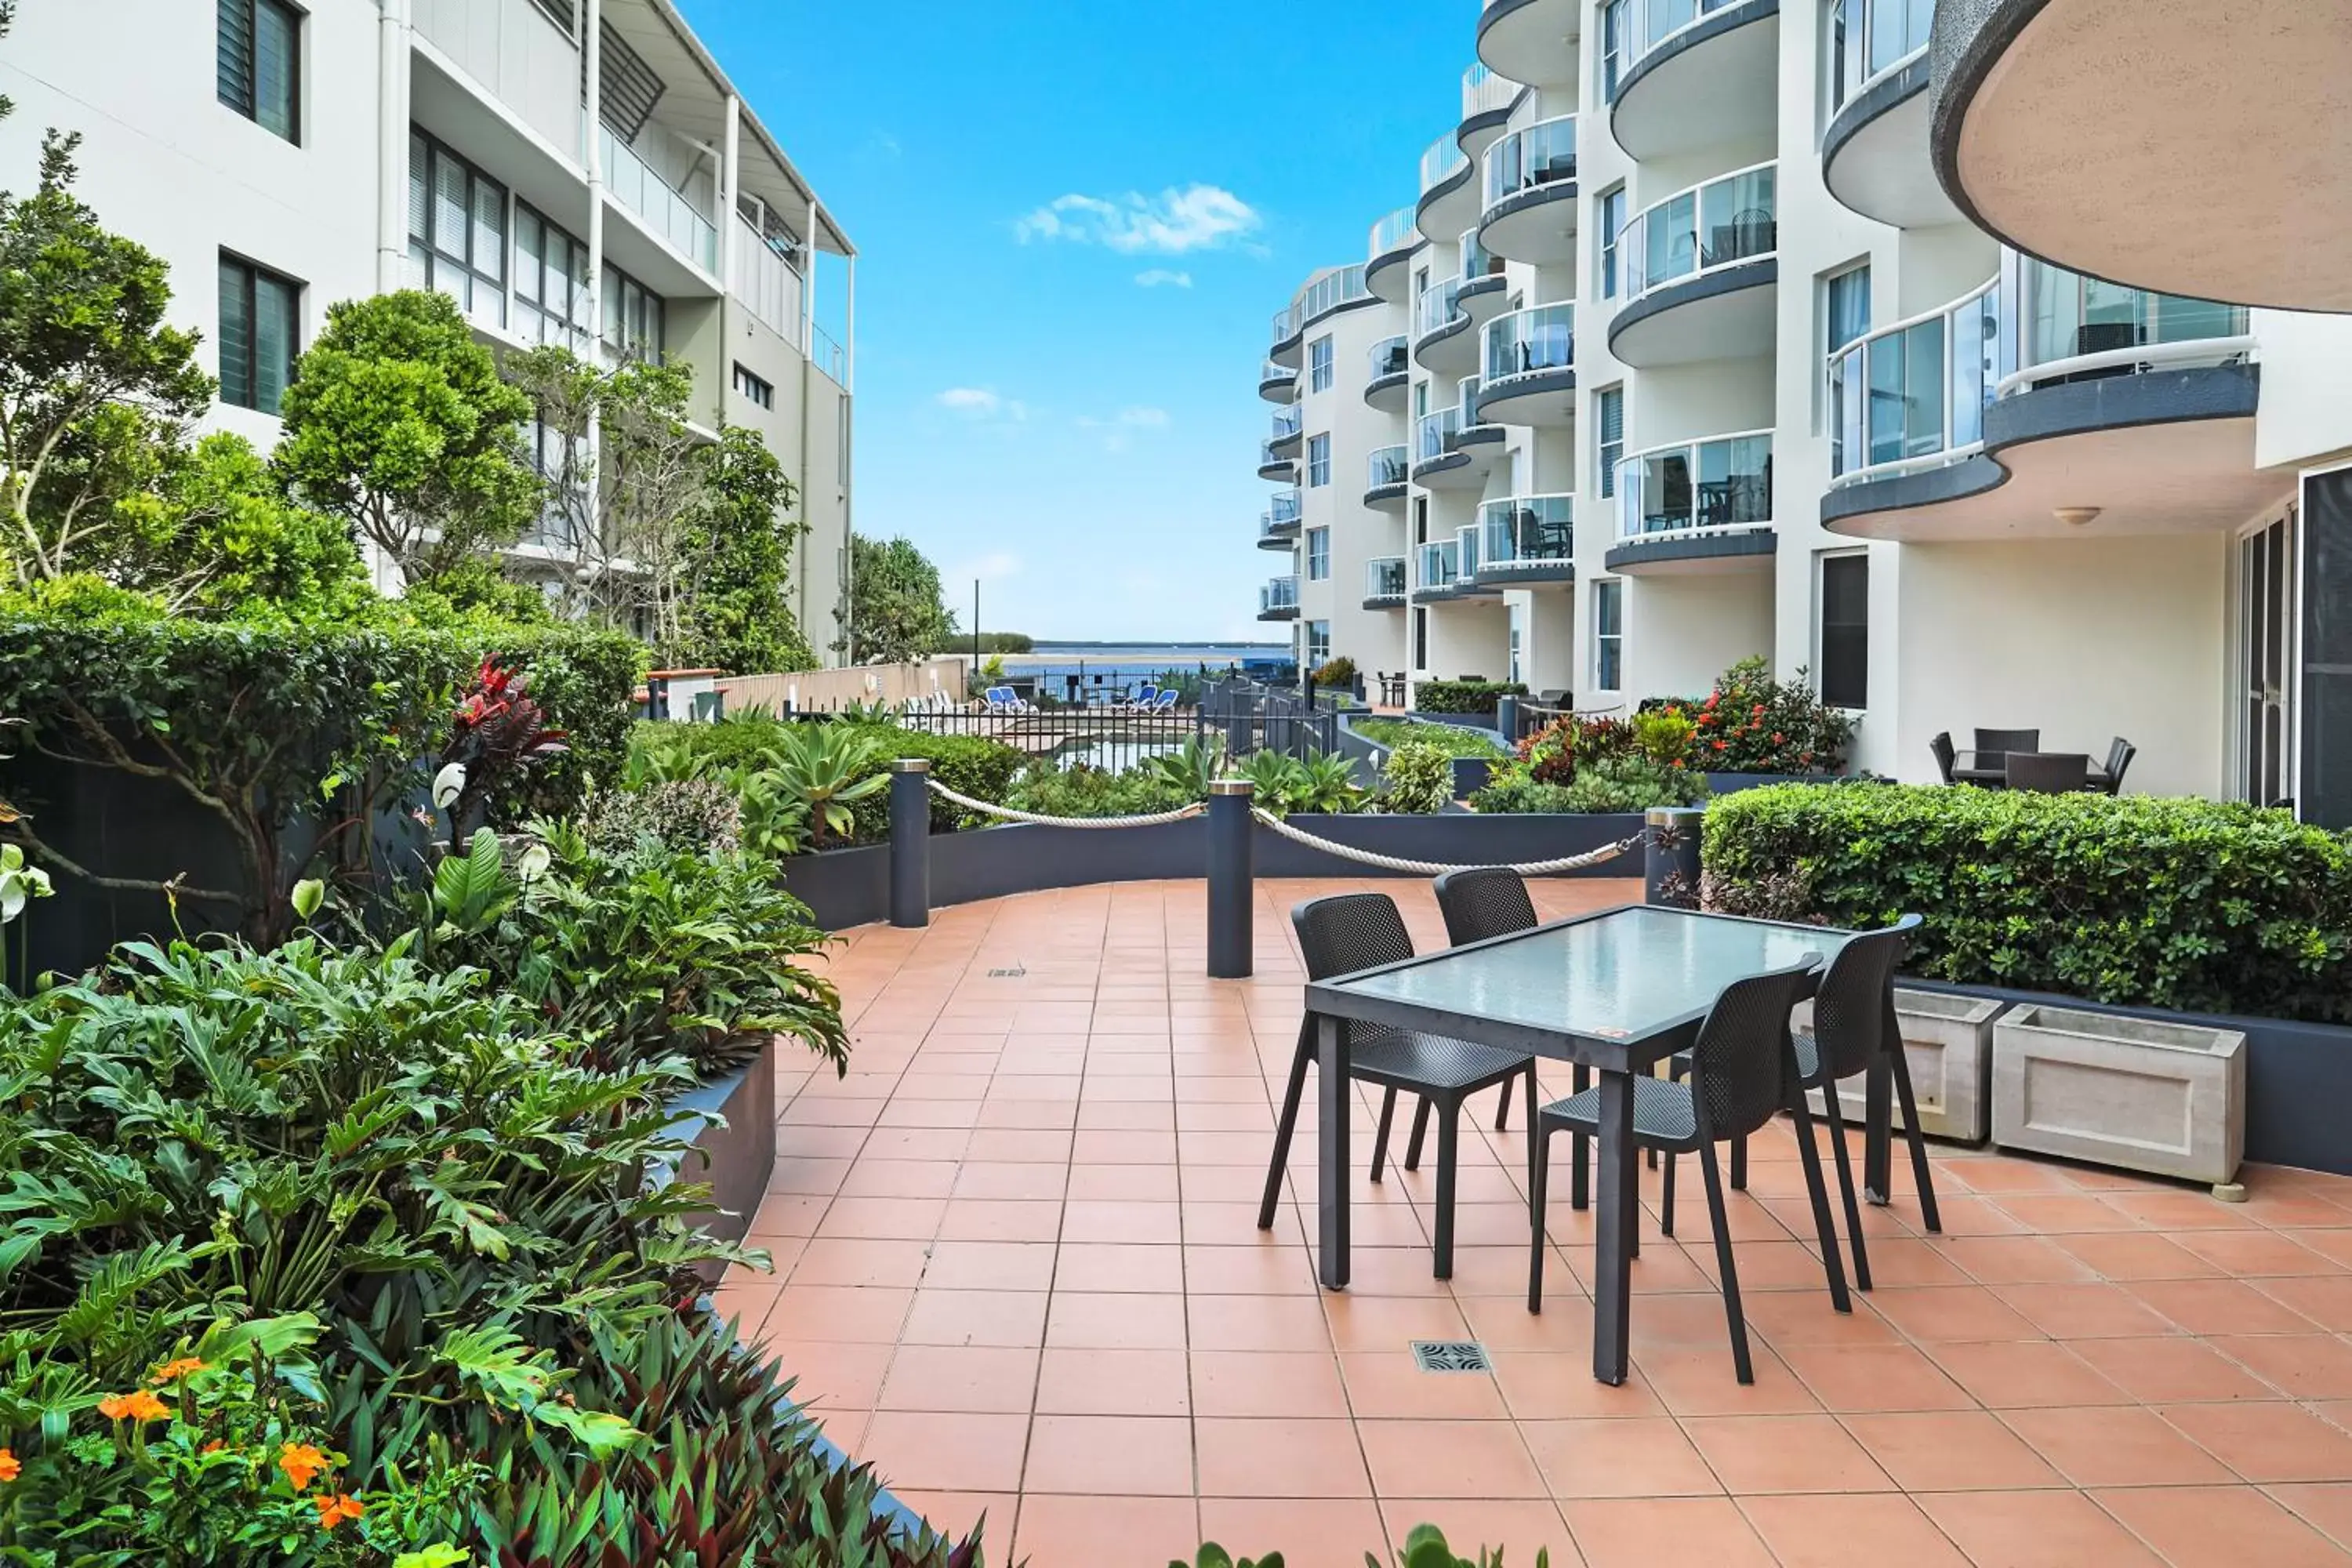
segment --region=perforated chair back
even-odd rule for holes
[[[1957,762],[1957,753],[1950,733],[1945,731],[1931,738],[1930,746],[1943,783],[1949,785],[1955,782],[1954,772]]]
[[[1979,728],[1974,731],[1974,749],[1980,758],[1984,753],[2034,752],[2041,750],[2041,738],[2039,729],[2005,730]],[[1979,761],[1979,766],[1992,765]]]
[[[2123,780],[2130,763],[2136,755],[2136,747],[2123,737],[2116,737],[2113,740],[2105,770],[2108,776],[2110,789],[2119,794]]]
[[[1867,1069],[1879,1051],[1893,1047],[1886,1027],[1894,973],[1923,921],[1918,914],[1906,914],[1893,926],[1851,939],[1835,955],[1822,976],[1813,1006],[1814,1037],[1826,1077],[1835,1079],[1850,1078]]]
[[[1788,1043],[1790,1013],[1807,991],[1822,960],[1810,953],[1797,965],[1737,981],[1719,994],[1701,1026],[1693,1051],[1692,1091],[1697,1102],[1702,1135],[1717,1142],[1756,1132],[1789,1104],[1786,1074],[1793,1067]]]
[[[2009,789],[2047,793],[2071,793],[2082,791],[2087,784],[2089,763],[2088,754],[2011,752],[2006,757],[2005,782]]]
[[[1478,868],[1448,871],[1436,879],[1433,889],[1453,945],[1458,946],[1532,929],[1539,921],[1523,877],[1508,868]]]
[[[1291,918],[1310,981],[1321,981],[1412,957],[1413,945],[1394,900],[1382,893],[1359,893],[1328,897],[1307,901],[1294,908]]]

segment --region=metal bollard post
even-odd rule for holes
[[[1701,868],[1701,831],[1705,808],[1652,807],[1646,813],[1645,823],[1650,834],[1644,847],[1644,902],[1653,905],[1696,910],[1699,900]]]
[[[928,786],[930,760],[922,758],[900,758],[891,763],[890,800],[889,910],[891,925],[904,929],[927,928],[929,900],[929,850],[930,815]]]
[[[1213,782],[1208,805],[1207,900],[1208,905],[1207,973],[1211,978],[1248,979],[1254,973],[1254,786],[1248,780],[1230,779]]]
[[[1497,698],[1496,727],[1507,745],[1515,745],[1519,739],[1519,697],[1505,693]]]

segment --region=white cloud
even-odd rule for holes
[[[1003,398],[992,388],[955,387],[937,394],[936,401],[941,406],[975,421],[1002,420],[1019,422],[1026,420],[1028,410],[1023,402]]]
[[[1152,197],[1132,191],[1114,200],[1072,193],[1034,211],[1015,223],[1015,234],[1022,241],[1066,239],[1076,243],[1097,243],[1120,253],[1178,255],[1235,245],[1254,235],[1264,224],[1258,212],[1230,191],[1197,182],[1181,189],[1171,187]]]
[[[1171,287],[1186,289],[1193,288],[1192,276],[1187,271],[1153,268],[1139,273],[1134,279],[1139,286],[1145,288]]]

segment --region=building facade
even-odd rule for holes
[[[622,355],[661,355],[692,369],[696,428],[754,427],[792,478],[808,529],[793,568],[793,607],[812,645],[827,649],[847,608],[853,428],[854,247],[668,0],[322,0],[304,9],[278,0],[27,0],[0,52],[0,86],[18,109],[0,128],[0,187],[28,188],[47,127],[80,134],[79,192],[108,223],[170,264],[174,322],[202,332],[201,362],[222,380],[211,423],[269,447],[289,369],[336,301],[412,286],[446,291],[493,348],[561,342],[610,364]],[[562,573],[567,550],[543,530],[513,552],[525,574]],[[843,293],[840,341],[817,325],[818,256]]]
[[[2127,788],[2300,803],[2315,820],[2352,822],[2352,732],[2330,733],[2329,612],[2348,546],[2312,538],[2305,494],[2352,450],[2347,322],[2265,306],[2341,307],[2346,268],[2295,292],[2242,284],[2246,236],[2187,225],[2147,277],[2107,283],[2118,264],[2084,223],[2080,258],[2049,235],[2066,204],[2030,188],[2067,159],[2032,140],[2049,97],[2021,88],[2000,51],[2048,47],[2044,78],[2111,81],[2163,40],[2103,37],[2101,16],[2183,39],[2168,7],[2059,1],[1801,0],[1487,0],[1478,12],[1462,120],[1423,160],[1413,270],[1403,645],[1335,619],[1332,651],[1416,676],[1516,678],[1598,712],[1704,690],[1727,665],[1755,656],[1856,714],[1855,766],[1916,782],[1939,776],[1931,741],[1983,728],[2039,728],[2043,748],[2105,755],[2116,736],[2137,747]],[[2105,137],[2105,202],[2126,191],[2147,224],[2173,211],[2158,141]],[[2344,18],[2292,5],[2310,52],[2352,60]],[[1989,83],[1972,119],[1956,100]]]

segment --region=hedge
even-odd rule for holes
[[[2232,803],[1862,784],[1760,787],[1717,799],[1706,813],[1703,850],[1708,905],[1730,913],[1868,927],[1916,911],[1927,921],[1906,969],[1924,977],[2056,993],[2111,1004],[2328,1022],[2352,1021],[2352,846],[2340,835],[2299,824],[2288,813]]]
[[[1498,699],[1504,696],[1526,697],[1528,689],[1524,683],[1475,679],[1424,681],[1412,688],[1413,705],[1416,710],[1435,713],[1483,713],[1496,711]]]
[[[932,776],[944,785],[973,798],[1003,804],[1027,759],[1024,752],[985,737],[934,733],[879,721],[835,721],[853,723],[880,742],[877,759],[860,776],[887,772],[891,759],[919,756],[933,762]],[[721,767],[761,763],[783,721],[754,713],[711,724],[662,726],[665,738],[684,742],[702,763]],[[888,792],[886,788],[854,803],[851,841],[859,844],[885,842],[888,830]],[[931,802],[932,830],[946,833],[969,825],[965,812],[935,795]]]

